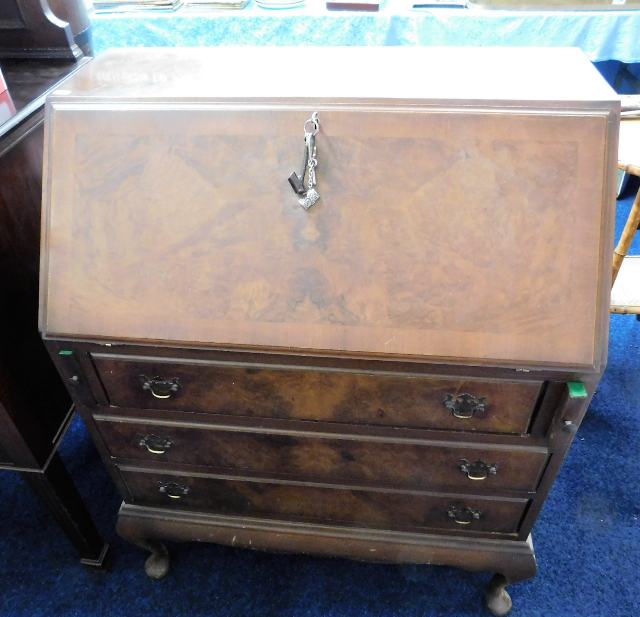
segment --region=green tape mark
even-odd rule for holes
[[[569,398],[585,398],[589,395],[585,386],[582,382],[575,382],[567,382],[567,386],[569,391]]]

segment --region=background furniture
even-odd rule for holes
[[[167,574],[168,554],[158,539],[214,541],[239,546],[393,561],[452,565],[497,572],[486,595],[489,608],[501,616],[511,608],[505,585],[534,576],[536,565],[529,534],[604,369],[609,308],[612,211],[619,101],[579,50],[475,50],[471,68],[465,50],[449,50],[445,67],[434,62],[437,52],[410,48],[334,50],[287,50],[132,50],[101,55],[51,100],[47,154],[40,327],[58,367],[90,427],[124,499],[117,524],[121,535],[151,552],[145,568],[152,578]],[[300,207],[285,178],[299,165],[302,125],[315,109],[322,119],[318,141],[321,201],[308,212]],[[315,78],[301,97],[289,79],[313,65]],[[548,248],[561,246],[581,264],[579,271]],[[475,77],[472,85],[451,82],[463,65]],[[525,77],[504,82],[513,65],[526,65]],[[415,66],[430,66],[430,75],[416,85]]]
[[[87,5],[85,0],[46,0],[49,4],[50,8],[57,18],[69,23],[76,44],[82,51],[86,55],[93,55],[91,22]]]
[[[82,57],[83,53],[75,41],[71,26],[54,14],[46,0],[4,0],[0,5],[0,58],[42,58],[71,60]],[[61,7],[66,8],[83,0],[54,0]],[[75,14],[75,11],[69,11],[69,15]]]
[[[625,225],[614,253],[613,270],[613,276],[614,284],[612,289],[611,310],[616,313],[623,313],[640,315],[640,257],[628,255],[635,236],[640,226],[640,189],[639,189],[630,211]],[[640,177],[640,119],[631,119],[621,122],[620,135],[619,159],[618,168],[633,176]]]
[[[17,60],[0,60],[0,65],[16,111],[0,128],[0,318],[5,326],[0,344],[0,469],[20,472],[60,524],[80,555],[83,564],[101,567],[109,549],[99,535],[56,451],[72,417],[72,403],[38,335],[37,315],[44,102],[47,93],[56,88],[87,61]],[[3,527],[3,533],[10,533],[9,527]]]

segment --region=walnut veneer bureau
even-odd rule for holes
[[[605,365],[618,119],[617,98],[580,51],[567,49],[302,48],[298,49],[119,50],[93,60],[47,102],[40,330],[123,495],[118,533],[151,552],[146,572],[158,578],[168,571],[168,554],[159,539],[212,541],[246,547],[387,561],[443,564],[496,572],[487,592],[488,607],[498,616],[510,610],[506,584],[533,576],[536,568],[530,533]]]

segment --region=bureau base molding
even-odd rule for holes
[[[150,552],[145,568],[151,578],[162,578],[169,571],[169,555],[165,546],[153,538],[161,538],[171,541],[190,541],[209,542],[250,549],[342,557],[359,560],[393,563],[416,563],[452,566],[475,571],[492,571],[496,573],[488,587],[486,597],[487,606],[494,615],[506,615],[511,607],[511,600],[506,590],[506,585],[533,577],[536,573],[536,562],[531,535],[525,540],[500,540],[353,528],[242,517],[225,516],[147,507],[123,503],[119,511],[117,531],[122,538]]]

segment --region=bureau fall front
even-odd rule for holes
[[[293,551],[382,561],[445,564],[495,572],[486,595],[489,610],[503,616],[512,608],[506,585],[535,575],[536,567],[530,532],[606,364],[614,173],[619,103],[584,55],[573,49],[308,48],[300,49],[145,49],[110,51],[90,63],[48,99],[46,131],[40,326],[49,349],[123,496],[118,533],[150,552],[145,569],[154,578],[168,573],[169,556],[161,540],[200,540],[268,550]]]

